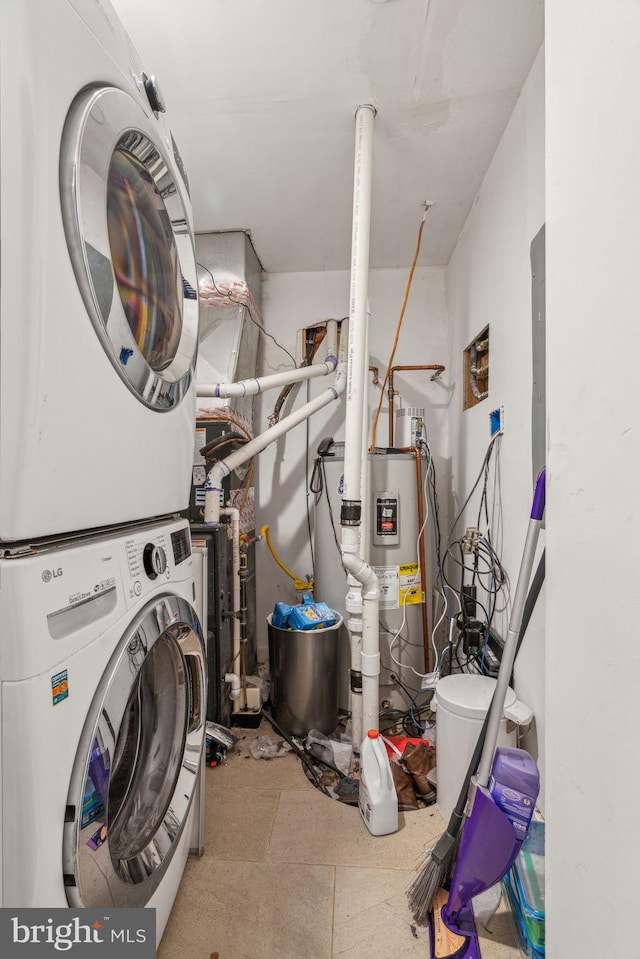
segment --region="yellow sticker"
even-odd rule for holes
[[[420,604],[423,602],[423,595],[421,577],[418,563],[404,564],[399,566],[399,596],[400,606]]]

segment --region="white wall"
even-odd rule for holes
[[[638,482],[640,459],[638,403],[640,216],[640,4],[635,0],[609,0],[607,4],[577,0],[547,4],[547,281],[548,487],[547,670],[548,774],[547,849],[548,955],[558,957],[631,956],[638,951],[632,922],[638,908],[636,882],[639,854],[637,811],[640,782],[638,715],[640,656],[637,638],[640,598],[636,577],[639,539]]]
[[[456,515],[478,475],[490,437],[489,411],[503,406],[505,427],[500,453],[503,509],[503,540],[496,545],[515,589],[532,497],[531,414],[532,373],[530,243],[544,223],[544,52],[540,50],[449,263],[447,280],[451,345],[449,363],[454,387],[450,412],[450,447],[454,504]],[[544,733],[545,727],[544,674],[543,593],[539,600],[516,665],[515,682],[516,694],[534,710],[536,725],[524,743],[539,762],[542,780],[540,804],[544,809]],[[462,370],[464,349],[488,323],[490,327],[489,398],[463,412]],[[462,535],[466,526],[476,524],[480,489],[456,528],[456,536]],[[508,615],[504,615],[495,621],[501,635],[506,636]]]
[[[286,565],[299,576],[312,575],[306,514],[306,469],[307,427],[302,423],[258,456],[257,525],[269,524],[274,544]],[[348,314],[350,272],[336,272],[264,275],[263,306],[265,329],[293,354],[298,330],[330,318],[340,319]],[[394,364],[446,363],[446,315],[445,272],[443,268],[417,268],[415,274]],[[370,275],[369,297],[371,310],[370,363],[380,367],[381,379],[387,366],[408,277],[408,270],[373,270]],[[426,405],[429,435],[437,465],[443,498],[448,481],[447,442],[447,372],[439,382],[430,383],[429,374],[409,373],[394,380],[406,405]],[[265,619],[276,601],[296,599],[290,579],[275,565],[264,542],[257,547],[258,571],[258,656],[265,661],[267,641]],[[344,399],[317,413],[309,422],[309,473],[319,440],[328,435],[343,440]],[[289,367],[292,361],[267,338],[262,338],[258,365],[262,374]],[[256,406],[256,430],[265,430],[277,396],[277,391],[259,396]],[[304,384],[287,400],[281,417],[306,401],[307,388]],[[387,405],[385,396],[376,444],[387,445]],[[327,388],[332,377],[315,380],[308,387],[311,398]],[[381,388],[370,386],[369,401],[372,412],[377,407]],[[428,243],[428,222],[423,241]]]

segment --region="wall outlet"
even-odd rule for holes
[[[462,545],[463,553],[467,554],[474,553],[477,549],[480,536],[478,528],[474,527],[468,527],[462,540]]]
[[[490,420],[490,433],[492,437],[499,432],[503,432],[504,428],[504,408],[500,407],[499,409],[494,410],[489,414]]]

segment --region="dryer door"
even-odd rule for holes
[[[114,905],[120,907],[144,906],[160,883],[170,863],[185,824],[197,782],[205,730],[206,672],[202,634],[195,611],[186,601],[173,595],[153,600],[140,614],[120,643],[98,689],[80,741],[69,791],[64,831],[63,868],[68,904],[77,907]]]
[[[129,94],[110,86],[84,90],[73,102],[65,123],[60,156],[60,185],[62,212],[68,246],[83,301],[107,354],[125,383],[143,403],[159,411],[174,408],[188,389],[193,379],[198,335],[198,287],[186,175],[172,136],[165,145],[160,127]]]

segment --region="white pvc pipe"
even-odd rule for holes
[[[361,514],[360,535],[360,557],[365,563],[369,560],[370,534],[369,507],[369,454],[368,433],[369,429],[368,390],[368,365],[364,364],[365,380],[363,410],[361,466],[361,494],[364,507]],[[362,586],[353,575],[348,574],[348,591],[345,607],[348,614],[346,625],[350,637],[351,669],[355,675],[362,677],[362,657],[363,609]],[[350,685],[349,696],[352,730],[352,740],[358,750],[366,731],[363,724],[363,687],[356,690]],[[365,351],[368,357],[368,323],[367,323]],[[367,307],[367,321],[370,317],[370,311]]]
[[[320,363],[258,378],[253,378],[233,383],[198,384],[196,391],[198,397],[206,397],[223,398],[248,396],[307,380],[334,372],[337,366],[336,346],[337,340],[337,323],[334,319],[327,322],[327,334],[325,338],[325,349],[326,353],[324,361]]]
[[[341,516],[343,565],[352,578],[346,602],[347,611],[352,611],[355,616],[347,624],[352,652],[352,664],[358,661],[358,646],[361,642],[362,694],[352,692],[351,699],[354,750],[358,751],[367,729],[378,729],[379,634],[378,629],[379,592],[376,575],[361,555],[361,521],[365,439],[364,402],[367,390],[366,374],[368,369],[367,335],[368,286],[372,158],[374,106],[362,105],[356,112],[356,143],[355,150],[350,302],[350,323],[345,425],[345,446],[344,487]]]
[[[230,673],[226,673],[224,677],[224,681],[231,684],[231,689],[229,695],[231,700],[234,701],[240,696],[241,688],[241,682],[239,676],[236,674]]]
[[[220,515],[230,516],[231,520],[232,542],[232,564],[233,586],[233,611],[234,615],[233,626],[233,663],[238,664],[240,657],[240,639],[241,625],[239,616],[240,606],[240,513],[238,508],[234,507],[220,508]],[[231,696],[232,700],[238,697]]]
[[[363,506],[361,516],[360,549],[360,557],[368,563],[370,558],[371,536],[370,476],[371,472],[369,453],[369,410],[368,405],[369,371],[368,364],[364,364],[363,402],[362,406],[363,416],[361,438],[361,498]],[[369,304],[367,303],[365,341],[366,356],[369,357],[369,332],[371,315]]]
[[[247,461],[294,427],[333,401],[337,400],[346,388],[346,363],[344,359],[343,337],[341,337],[340,354],[333,386],[324,391],[317,397],[257,437],[214,465],[207,475],[205,487],[204,523],[208,525],[218,525],[220,516],[222,485],[222,480],[234,469]]]
[[[360,501],[361,442],[363,395],[368,358],[366,351],[370,223],[371,213],[371,182],[374,106],[364,104],[356,112],[356,144],[355,148],[350,303],[350,320],[345,422],[345,467],[343,500]]]

